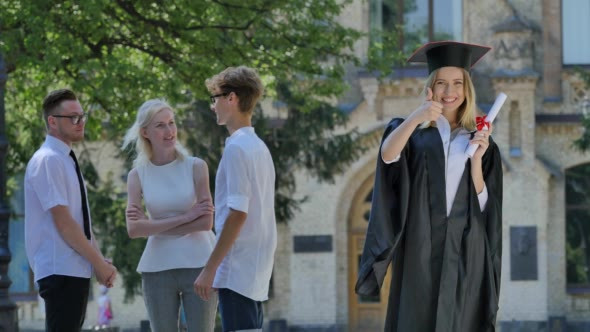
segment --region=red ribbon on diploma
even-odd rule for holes
[[[477,117],[476,118],[476,122],[477,130],[481,130],[485,127],[483,126],[487,126],[488,129],[490,124],[490,123],[485,121],[486,119],[486,117],[484,116],[479,116]]]

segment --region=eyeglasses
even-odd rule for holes
[[[218,94],[210,96],[210,100],[213,105],[216,101],[216,98],[220,97],[224,96],[222,97],[228,96],[231,92],[231,91],[229,92],[225,92]]]
[[[88,115],[87,113],[84,113],[80,115],[51,115],[52,117],[61,118],[69,118],[71,122],[73,125],[77,125],[80,121],[85,122],[87,121]]]

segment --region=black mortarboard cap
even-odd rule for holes
[[[410,62],[422,62],[428,63],[428,70],[429,74],[436,69],[447,66],[453,66],[463,68],[469,71],[492,47],[453,41],[438,41],[428,43],[422,46],[413,53],[407,61]]]

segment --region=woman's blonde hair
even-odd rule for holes
[[[132,126],[127,131],[122,145],[122,149],[125,150],[132,142],[135,146],[135,150],[136,156],[133,162],[133,167],[136,167],[146,165],[151,159],[153,155],[152,146],[150,142],[141,134],[141,130],[149,125],[156,114],[165,109],[169,109],[173,111],[172,107],[165,101],[160,99],[152,99],[143,103],[138,110],[136,120]],[[175,145],[176,157],[181,160],[188,156],[188,152],[177,140]]]
[[[476,97],[475,90],[469,72],[461,67],[463,74],[464,84],[463,82],[465,100],[462,105],[459,106],[457,116],[459,120],[459,125],[468,130],[471,131],[475,130],[476,126],[475,118],[476,116]],[[424,91],[423,89],[424,96],[427,96],[427,88],[433,89],[436,77],[439,69],[436,69],[430,74],[425,82]],[[432,123],[429,122],[421,124],[421,128],[429,127]]]

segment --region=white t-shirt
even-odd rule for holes
[[[227,288],[256,301],[263,301],[268,299],[269,282],[271,277],[277,240],[277,235],[274,205],[275,172],[271,155],[266,145],[255,133],[253,127],[243,127],[233,133],[226,141],[225,149],[216,176],[215,204],[216,208],[215,227],[217,238],[220,235],[231,209],[247,213],[247,217],[238,237],[228,253],[218,268],[213,285],[216,288]]]
[[[161,219],[182,214],[189,210],[201,198],[196,196],[193,178],[193,166],[195,161],[195,157],[188,157],[182,161],[178,159],[166,165],[157,166],[151,163],[137,168],[137,173],[140,180],[144,202],[151,219]],[[213,249],[215,238],[213,232],[209,230],[195,232],[183,235],[164,235],[160,234],[149,236],[147,243],[137,268],[137,272],[156,272],[179,268],[198,268],[205,265]]]
[[[28,260],[34,274],[35,281],[51,275],[62,275],[87,278],[91,278],[92,270],[91,264],[64,241],[56,228],[50,209],[58,205],[67,206],[72,217],[83,230],[83,218],[81,194],[74,161],[69,155],[71,148],[62,141],[47,134],[44,144],[34,153],[27,166],[24,179],[25,199],[25,244]]]

